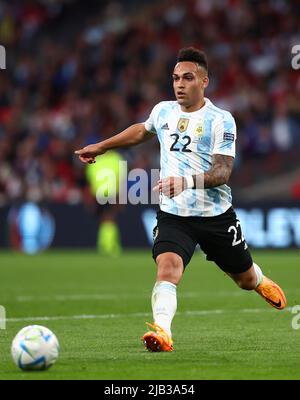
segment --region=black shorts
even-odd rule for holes
[[[224,213],[220,215],[212,217],[182,217],[167,213],[160,210],[157,214],[157,225],[153,231],[154,238],[153,249],[153,256],[154,261],[158,255],[167,252],[173,252],[179,255],[183,260],[184,267],[188,264],[194,252],[196,245],[199,244],[202,250],[207,255],[207,260],[215,262],[223,271],[231,273],[239,273],[244,272],[252,266],[252,258],[242,234],[240,223],[232,206]]]

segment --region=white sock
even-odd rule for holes
[[[155,283],[152,293],[152,307],[154,322],[164,329],[171,337],[171,326],[172,320],[176,312],[177,306],[177,296],[176,292],[177,286],[171,282],[165,281],[160,281]]]
[[[256,283],[256,287],[262,282],[263,276],[262,270],[260,268],[257,264],[253,263],[253,265],[256,275],[257,279]]]

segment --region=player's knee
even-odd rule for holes
[[[156,260],[158,269],[157,276],[158,280],[162,280],[169,281],[175,284],[178,284],[182,276],[183,270],[183,263],[181,257],[175,254],[170,254],[166,255],[165,253],[158,256]]]

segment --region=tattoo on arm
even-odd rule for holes
[[[227,156],[219,154],[214,154],[212,158],[212,165],[210,169],[202,175],[195,175],[193,176],[196,188],[203,188],[203,178],[204,180],[204,188],[210,188],[220,186],[227,183],[231,174],[233,168],[234,158],[230,156]]]

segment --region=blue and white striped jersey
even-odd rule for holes
[[[145,124],[146,130],[158,135],[161,151],[160,161],[161,165],[160,178],[192,175],[209,170],[212,165],[212,154],[221,154],[235,157],[236,126],[234,119],[230,113],[215,106],[209,99],[205,98],[205,104],[201,109],[194,112],[183,112],[177,101],[162,101],[155,106]],[[218,187],[203,190],[197,189],[186,189],[179,195],[171,199],[162,194],[160,200],[160,207],[162,211],[181,216],[216,216],[225,212],[232,204],[231,190],[226,184]]]

